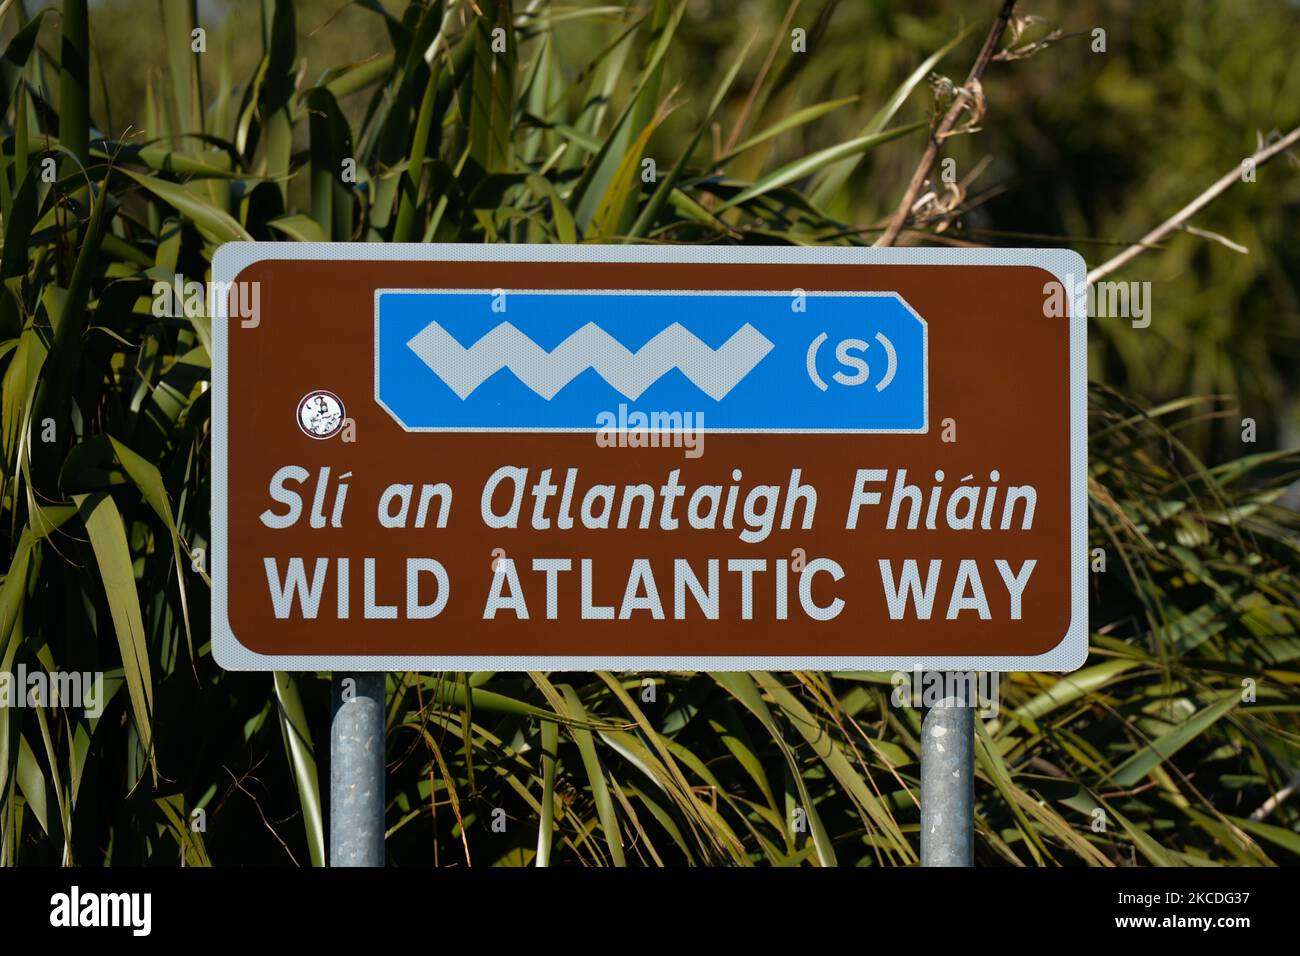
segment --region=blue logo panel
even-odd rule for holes
[[[646,413],[699,413],[705,431],[872,432],[924,432],[927,427],[927,327],[896,293],[715,293],[380,290],[376,295],[376,398],[407,430],[544,431],[597,431],[598,418],[629,409]]]

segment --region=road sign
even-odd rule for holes
[[[214,257],[213,632],[215,657],[228,669],[411,670],[623,669],[1074,670],[1086,656],[1086,382],[1082,260],[1069,251],[229,243]]]

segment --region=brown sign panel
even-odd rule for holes
[[[227,669],[471,670],[578,669],[887,669],[1074,670],[1086,657],[1086,485],[1084,263],[1064,250],[918,250],[230,243],[214,259],[218,312],[214,325],[213,635],[215,657]]]

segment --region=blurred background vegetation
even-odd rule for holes
[[[979,136],[953,138],[943,155],[954,157],[968,200],[948,237],[989,245],[1070,245],[1094,266],[1140,237],[1256,149],[1262,137],[1300,125],[1300,5],[1284,0],[1218,4],[1208,0],[1043,0],[1018,5],[1020,15],[1041,17],[1015,46],[1026,47],[1058,29],[1066,35],[1029,60],[994,66],[983,83],[992,112]],[[872,0],[834,3],[780,0],[691,0],[665,57],[664,76],[680,86],[681,107],[653,133],[646,155],[675,159],[691,138],[724,70],[754,43],[715,119],[723,142],[730,141],[776,29],[786,21],[810,34],[808,56],[781,45],[754,104],[745,114],[745,137],[814,106],[829,110],[754,147],[726,170],[747,177],[858,137],[891,93],[931,53],[965,35],[933,72],[961,84],[997,3]],[[1263,447],[1295,447],[1300,438],[1300,178],[1275,171],[1252,187],[1229,192],[1195,222],[1250,249],[1249,256],[1184,233],[1118,278],[1154,283],[1153,326],[1138,335],[1118,319],[1097,323],[1092,330],[1092,373],[1162,400],[1194,392],[1233,395],[1261,425]],[[91,5],[92,37],[105,74],[92,85],[92,116],[105,118],[107,103],[145,104],[151,78],[160,97],[167,67],[155,0],[105,0]],[[299,76],[304,87],[340,65],[358,62],[388,46],[383,21],[364,4],[332,0],[301,0],[297,5]],[[917,146],[868,153],[837,190],[821,192],[819,208],[848,227],[873,227],[894,208],[920,153]],[[551,67],[571,83],[642,10],[637,3],[519,4],[566,17],[547,37]],[[209,0],[198,6],[213,52],[230,43],[231,77],[249,77],[263,53],[254,28],[260,23],[260,0]],[[900,121],[926,120],[933,110],[928,78],[899,114]],[[1240,442],[1235,423],[1198,436],[1202,450],[1225,450]],[[367,107],[369,90],[339,99],[344,112],[355,122]],[[143,118],[120,106],[108,133],[143,126]],[[717,150],[711,133],[695,147],[699,165]],[[1106,53],[1093,54],[1091,30],[1106,29]],[[301,175],[291,184],[301,207],[310,184]],[[204,74],[207,103],[215,96],[216,70]],[[56,48],[57,21],[45,27],[50,51]],[[381,7],[398,15],[404,0],[384,0]]]
[[[208,538],[208,316],[155,317],[153,281],[207,273],[213,248],[226,239],[869,244],[879,237],[924,149],[926,132],[972,64],[998,3],[801,0],[645,0],[617,3],[219,0],[0,0],[0,154],[3,545],[9,560],[0,589],[0,666],[107,671],[112,698],[99,720],[60,708],[0,709],[0,863],[316,863],[323,859],[329,682],[322,675],[223,674],[208,654],[206,576],[191,563]],[[1107,571],[1093,575],[1092,656],[1076,675],[1017,674],[1004,681],[1002,713],[979,727],[977,794],[978,861],[987,864],[1187,865],[1300,863],[1300,801],[1287,798],[1300,770],[1299,520],[1283,496],[1297,478],[1300,401],[1300,173],[1286,153],[1223,195],[1181,232],[1112,277],[1152,283],[1151,327],[1111,317],[1090,323],[1092,547],[1107,549]],[[889,674],[655,674],[655,701],[643,700],[642,674],[393,674],[389,683],[389,859],[397,864],[678,863],[883,865],[916,863],[918,712],[891,706]],[[917,213],[902,243],[1073,247],[1093,266],[1130,245],[1276,134],[1300,126],[1300,6],[1284,1],[1025,2],[981,84],[987,108],[977,128],[945,141],[961,187]],[[1241,442],[1244,417],[1259,423],[1258,442]],[[655,159],[658,180],[641,182],[641,159]],[[356,159],[356,183],[339,179],[343,160]],[[503,834],[489,826],[497,807],[510,821]]]

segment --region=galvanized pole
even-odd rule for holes
[[[921,866],[926,867],[968,867],[973,865],[974,745],[974,680],[967,681],[964,675],[944,674],[945,697],[924,716],[922,726],[921,767]]]
[[[330,813],[329,866],[381,867],[385,863],[384,840],[385,793],[384,759],[385,727],[385,673],[335,673],[332,678],[333,709],[330,738]]]

